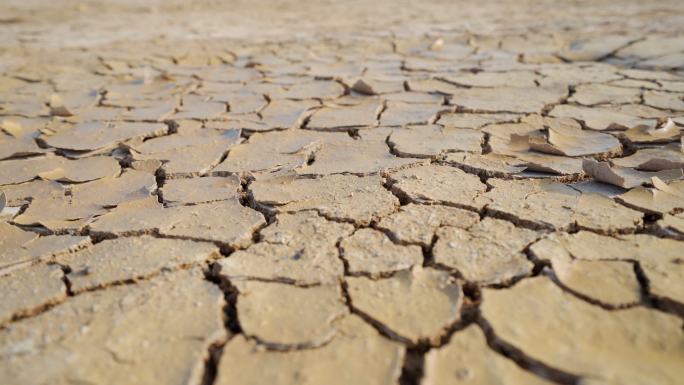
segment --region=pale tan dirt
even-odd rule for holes
[[[684,368],[684,1],[451,0],[406,1],[315,0],[82,1],[4,0],[0,8],[0,384],[182,384],[189,385],[270,384],[430,385],[435,384],[682,384]]]

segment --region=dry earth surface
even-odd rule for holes
[[[684,1],[644,1],[210,1],[68,1],[6,0],[0,2],[0,300],[0,384],[43,384],[293,384],[426,385],[449,384],[682,384],[684,379],[684,158],[681,129],[684,125]]]

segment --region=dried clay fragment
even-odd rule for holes
[[[384,233],[371,229],[359,229],[351,236],[343,240],[340,244],[341,255],[347,263],[349,273],[354,274],[365,274],[375,277],[390,273],[395,271],[407,269],[414,265],[422,264],[423,260],[423,256],[421,248],[415,245],[395,245]]]
[[[382,179],[377,176],[359,177],[347,175],[332,175],[314,179],[304,178],[290,178],[286,177],[261,180],[257,180],[250,186],[253,194],[254,200],[260,204],[272,206],[275,211],[279,213],[296,212],[306,210],[315,210],[325,217],[348,221],[353,221],[363,225],[369,224],[372,219],[384,216],[394,211],[395,207],[399,205],[398,199],[382,186]]]
[[[630,142],[639,144],[646,143],[666,143],[676,141],[681,137],[681,129],[674,123],[672,119],[669,118],[661,127],[654,127],[650,125],[637,125],[622,133]]]
[[[684,100],[682,100],[682,94],[672,93],[668,92],[650,91],[646,91],[643,96],[645,105],[652,106],[660,109],[678,111],[684,111]],[[681,83],[678,83],[680,86],[681,88]]]
[[[487,154],[487,159],[493,158],[505,164],[509,167],[493,165],[485,163],[486,167],[504,169],[511,167],[524,167],[524,170],[560,175],[575,175],[581,173],[581,159],[564,157],[565,152],[548,142],[547,138],[539,129],[537,124],[523,123],[499,124],[485,126],[482,130],[490,134],[489,146],[493,154]],[[565,150],[574,151],[578,149],[568,146]],[[503,159],[502,156],[513,158],[512,160]],[[546,152],[536,151],[540,149]]]
[[[320,133],[303,130],[287,130],[265,134],[258,133],[251,135],[248,142],[240,144],[232,148],[223,162],[213,169],[213,173],[220,175],[231,173],[253,173],[286,169],[295,169],[304,165],[310,160],[319,149],[325,145],[341,143],[350,145],[354,143],[353,139],[343,133]],[[263,154],[270,154],[264,157]]]
[[[554,107],[549,113],[550,116],[564,118],[572,118],[582,122],[587,129],[600,131],[612,129],[626,130],[633,127],[643,124],[653,126],[657,122],[653,119],[647,119],[622,112],[615,108],[603,107],[590,107],[578,106],[567,104],[562,104]]]
[[[641,298],[641,287],[635,273],[633,264],[628,261],[598,260],[588,260],[576,259],[555,240],[557,236],[553,235],[548,239],[543,239],[531,246],[530,251],[537,259],[550,261],[552,270],[549,274],[564,287],[589,301],[598,303],[607,308],[618,308],[632,306],[638,303]]]
[[[436,120],[440,112],[449,110],[449,107],[442,106],[437,104],[392,102],[388,101],[385,108],[382,113],[379,124],[383,126],[401,126],[410,124],[414,125],[425,124],[431,124]]]
[[[41,154],[47,151],[40,148],[32,138],[25,138],[17,139],[4,135],[0,134],[0,160],[15,158],[19,158],[28,156]]]
[[[519,349],[527,356],[568,373],[576,373],[590,381],[605,383],[660,384],[677,384],[681,374],[681,363],[684,358],[684,332],[681,327],[681,320],[675,316],[642,307],[620,310],[609,311],[588,303],[564,291],[545,276],[523,280],[512,288],[504,290],[484,289],[481,309],[483,317],[488,321],[497,337]]]
[[[156,181],[154,175],[131,170],[126,172],[117,178],[105,178],[92,182],[76,185],[71,188],[71,194],[42,196],[35,199],[30,203],[29,208],[14,219],[17,223],[27,225],[39,224],[51,230],[61,232],[67,230],[76,230],[80,229],[93,218],[106,212],[106,208],[115,206],[125,203],[150,197],[152,192],[156,190]]]
[[[178,107],[177,112],[171,117],[176,120],[185,119],[191,119],[204,120],[224,118],[227,112],[228,107],[226,103],[213,101],[212,102],[211,98],[203,95],[190,94],[183,97],[182,105]]]
[[[675,215],[664,215],[662,219],[658,220],[656,224],[658,231],[662,234],[666,236],[679,239],[684,241],[684,213],[680,213]]]
[[[241,183],[239,178],[235,176],[225,178],[219,177],[210,177],[179,179],[172,179],[165,181],[161,191],[162,191],[163,200],[169,205],[194,204],[226,200],[238,199],[241,188]]]
[[[678,144],[673,144],[662,147],[656,148],[645,148],[637,150],[634,154],[623,158],[610,159],[612,163],[617,166],[633,168],[644,171],[660,171],[676,169],[684,169],[684,153]]]
[[[570,61],[598,61],[619,49],[626,46],[634,40],[633,36],[610,35],[598,35],[584,39],[571,41],[566,48],[559,52],[559,56]]]
[[[121,168],[116,160],[110,157],[98,156],[75,160],[71,160],[58,156],[48,155],[45,156],[23,159],[10,160],[2,162],[3,173],[0,177],[0,185],[21,183],[38,178],[62,182],[77,183],[90,181],[100,179],[106,177],[115,177],[121,172]]]
[[[305,82],[298,82],[292,85],[285,91],[270,94],[271,97],[280,97],[299,100],[316,99],[334,99],[344,94],[345,90],[341,84],[335,81],[321,80]]]
[[[126,285],[80,295],[35,317],[12,324],[0,331],[0,382],[10,384],[66,384],[70,383],[127,384],[137,385],[156,383],[175,384],[200,383],[209,346],[227,338],[222,318],[224,295],[216,286],[205,280],[201,272],[194,271],[167,275],[138,285]]]
[[[613,199],[626,191],[626,189],[613,185],[594,181],[590,180],[569,184],[569,186],[585,194],[595,193],[603,196],[608,197]]]
[[[479,131],[467,129],[444,127],[436,125],[426,125],[422,126],[412,126],[402,129],[394,129],[388,139],[388,144],[392,147],[394,152],[403,157],[436,158],[450,152],[461,152],[480,153],[482,149],[481,146],[484,140],[484,134]]]
[[[527,142],[529,149],[554,155],[568,156],[573,157],[590,155],[601,156],[614,156],[620,153],[622,149],[620,142],[616,138],[611,135],[581,129],[573,130],[561,130],[553,128],[548,128],[546,134],[535,132],[519,139]]]
[[[447,155],[444,159],[445,163],[451,164],[466,171],[466,172],[480,176],[502,178],[509,179],[513,178],[534,177],[534,172],[526,172],[529,164],[512,156],[501,155],[492,153],[482,155],[476,154],[452,153]]]
[[[262,242],[253,245],[244,250],[239,250],[233,253],[230,258],[219,261],[221,275],[231,279],[258,279],[270,281],[294,283],[305,285],[317,284],[323,282],[332,282],[344,274],[344,267],[337,255],[337,251],[333,244],[323,244],[319,250],[309,246],[300,247]]]
[[[359,140],[333,143],[321,145],[313,155],[313,161],[295,170],[300,175],[352,174],[361,176],[379,173],[384,174],[391,171],[405,168],[414,164],[426,163],[425,161],[411,158],[397,157],[389,151],[385,139],[389,134],[389,130],[385,129],[366,130]]]
[[[59,266],[41,264],[13,272],[8,275],[0,277],[0,293],[3,293],[3,300],[0,304],[0,325],[17,318],[30,315],[48,306],[56,304],[66,299],[67,295],[63,278],[64,274]]]
[[[569,102],[576,103],[587,106],[592,106],[602,104],[616,104],[639,103],[641,96],[641,90],[637,88],[620,87],[602,84],[583,84],[576,87],[576,91],[568,100]]]
[[[493,188],[479,199],[493,215],[507,219],[515,223],[522,223],[528,227],[555,230],[568,230],[576,227],[593,229],[597,231],[610,233],[632,231],[642,223],[642,213],[623,206],[615,202],[611,199],[598,194],[584,194],[562,183],[542,180],[508,180],[491,179],[487,181]]]
[[[413,202],[422,203],[435,203],[470,209],[479,209],[483,207],[474,199],[479,195],[485,193],[486,187],[477,176],[469,174],[455,167],[436,165],[428,165],[404,170],[391,174],[389,178],[394,193],[406,197]]]
[[[271,282],[245,281],[233,281],[239,293],[237,301],[237,315],[244,334],[273,349],[311,348],[320,346],[330,341],[336,334],[335,322],[348,313],[348,309],[344,303],[341,291],[337,283],[304,288],[286,284]]]
[[[217,262],[221,276],[231,280],[250,278],[273,281],[281,281],[309,285],[335,281],[344,274],[344,268],[336,245],[339,239],[352,233],[354,228],[351,224],[328,221],[312,211],[304,211],[293,214],[278,214],[276,222],[260,231],[262,241],[244,250],[235,251],[230,257]]]
[[[495,112],[518,113],[538,113],[542,111],[546,105],[560,102],[567,94],[567,89],[563,87],[534,87],[528,88],[498,87],[496,88],[472,88],[466,89],[464,88],[453,90],[452,95],[451,103],[472,112]]]
[[[382,108],[382,104],[375,100],[370,100],[351,106],[326,106],[314,112],[306,126],[309,129],[325,131],[344,131],[353,128],[374,126],[376,123],[376,119]]]
[[[452,127],[470,129],[477,129],[490,124],[501,123],[517,121],[523,115],[517,114],[508,114],[504,113],[500,114],[494,113],[467,113],[457,112],[455,113],[447,113],[441,114],[437,122],[437,123],[446,127]]]
[[[321,384],[338,385],[372,383],[378,385],[398,385],[404,356],[404,346],[384,338],[370,326],[356,316],[350,314],[337,322],[337,333],[334,339],[324,346],[314,349],[307,349],[284,352],[266,350],[239,334],[225,345],[219,364],[216,385],[242,384],[247,385],[269,384],[278,385],[314,385]]]
[[[607,65],[597,64],[567,64],[560,66],[547,66],[547,68],[542,68],[537,71],[546,77],[539,82],[543,84],[555,84],[572,85],[586,83],[603,83],[624,78],[617,72],[615,67]],[[557,46],[552,49],[557,49]]]
[[[263,109],[259,113],[265,126],[269,129],[282,129],[299,128],[305,120],[310,114],[310,110],[314,107],[318,106],[317,102],[306,100],[302,101],[280,100],[273,100]]]
[[[447,206],[437,205],[421,205],[412,203],[401,207],[400,211],[382,219],[377,225],[378,228],[387,232],[392,239],[403,244],[416,244],[426,248],[430,246],[435,235],[435,231],[442,226],[448,226],[460,228],[468,228],[479,221],[479,215],[474,212]]]
[[[658,262],[644,263],[640,265],[648,281],[649,294],[660,308],[680,315],[684,313],[684,283],[684,264],[680,258],[671,260],[667,262]]]
[[[504,284],[531,273],[533,265],[522,251],[525,247],[538,238],[538,234],[534,231],[520,228],[509,222],[492,218],[486,218],[480,222],[467,229],[444,227],[437,231],[437,242],[433,248],[434,261],[439,264],[458,271],[465,280],[485,284]]]
[[[69,253],[90,245],[90,238],[86,236],[58,235],[37,236],[37,234],[26,231],[19,230],[15,227],[3,222],[0,226],[0,246],[3,246],[3,253],[0,257],[0,275],[22,267],[42,261],[48,260],[59,255]]]
[[[462,383],[482,385],[496,384],[503,385],[515,385],[519,384],[542,385],[551,383],[523,369],[510,359],[493,351],[488,345],[484,334],[477,326],[472,325],[455,333],[447,345],[428,351],[425,360],[424,376],[420,385],[449,385],[457,383]]]
[[[445,95],[453,94],[459,92],[462,88],[453,84],[437,79],[431,78],[426,79],[410,79],[408,82],[409,89],[412,91],[424,93],[437,93]],[[405,66],[409,68],[412,64],[407,62]],[[433,65],[435,61],[431,61],[428,65]]]
[[[676,181],[668,185],[658,178],[654,176],[651,180],[655,188],[636,187],[616,197],[617,200],[629,207],[652,214],[664,214],[681,212],[684,208],[684,181]]]
[[[89,151],[107,148],[111,148],[124,141],[132,139],[142,139],[162,135],[168,132],[168,128],[165,124],[153,123],[134,123],[122,122],[116,123],[94,122],[76,124],[73,128],[60,131],[52,135],[44,137],[44,140],[49,146],[67,150],[78,151]]]
[[[596,261],[637,261],[648,283],[648,295],[655,300],[659,306],[672,309],[680,314],[684,309],[684,266],[681,262],[681,251],[684,243],[678,240],[661,238],[644,234],[622,235],[618,238],[603,236],[589,232],[581,232],[574,234],[566,234],[560,233],[550,238],[556,243],[554,247],[563,249],[573,257],[579,260]],[[564,255],[561,250],[554,255]],[[633,284],[629,280],[620,282]],[[540,254],[545,250],[541,248]]]
[[[35,139],[40,133],[39,129],[45,125],[46,121],[42,119],[37,119],[14,117],[3,117],[0,121],[0,129],[8,135],[0,134],[0,160],[5,159],[35,155],[44,153],[47,151],[38,146]]]
[[[383,94],[383,98],[388,101],[393,101],[409,103],[435,103],[440,105],[444,104],[444,96],[439,94],[418,92],[408,91],[400,92],[393,93]]]
[[[114,210],[98,218],[89,225],[92,234],[107,236],[121,236],[136,235],[148,233],[157,233],[168,236],[184,238],[200,241],[214,242],[226,248],[239,248],[246,247],[251,244],[254,231],[266,224],[262,214],[239,204],[236,199],[188,206],[180,206],[163,208],[154,197],[120,205]]]
[[[374,280],[364,277],[350,277],[346,279],[350,298],[353,307],[372,319],[389,333],[406,342],[416,344],[422,341],[437,342],[448,328],[459,319],[462,297],[460,286],[446,272],[416,266],[411,269],[398,272],[390,278]]]
[[[507,71],[505,72],[482,72],[472,73],[470,72],[453,75],[444,76],[444,80],[460,85],[472,87],[478,87],[495,88],[508,87],[525,88],[536,87],[535,82],[539,77],[530,71]]]
[[[239,130],[229,130],[219,131],[208,129],[195,130],[191,129],[184,129],[175,134],[146,141],[141,144],[132,145],[134,159],[138,161],[149,160],[157,160],[162,162],[162,170],[167,177],[183,177],[205,175],[218,164],[230,149],[241,141]]]
[[[205,261],[219,256],[218,248],[210,243],[201,243],[177,239],[163,239],[144,236],[140,237],[128,237],[109,240],[105,240],[75,253],[62,255],[56,258],[61,265],[69,266],[70,270],[67,276],[71,284],[70,288],[74,293],[126,282],[132,282],[158,274],[162,271],[168,271],[178,269]]]
[[[583,159],[582,164],[583,170],[589,175],[598,181],[625,188],[633,188],[649,182],[652,177],[657,177],[665,181],[677,180],[684,177],[684,170],[680,169],[673,169],[654,172],[641,171],[634,169],[613,165],[609,162],[598,161],[591,159]]]

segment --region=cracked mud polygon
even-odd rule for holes
[[[0,384],[186,384],[190,385],[297,384],[439,385],[456,384],[684,384],[684,4],[680,1],[337,1],[80,1],[6,0],[0,8]]]

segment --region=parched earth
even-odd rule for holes
[[[684,46],[684,1],[667,1],[251,1],[32,1],[7,0],[0,2],[0,384],[188,384],[192,385],[307,384],[429,385],[452,384],[681,384],[684,378]]]

